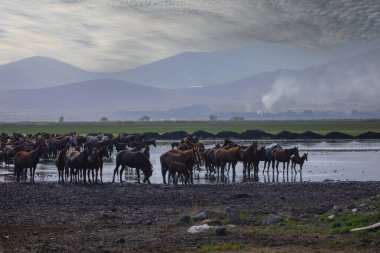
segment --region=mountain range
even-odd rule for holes
[[[95,73],[82,70],[56,60],[43,57],[34,57],[0,66],[0,121],[39,120],[57,120],[60,114],[71,120],[97,120],[103,115],[115,120],[137,119],[136,113],[153,114],[166,119],[175,118],[192,118],[207,119],[208,114],[222,112],[237,113],[315,110],[347,112],[356,111],[378,111],[380,107],[378,100],[380,92],[380,48],[362,54],[302,69],[280,69],[249,75],[241,73],[256,72],[249,67],[240,73],[232,68],[224,77],[221,71],[212,70],[215,66],[207,68],[205,63],[193,68],[194,73],[199,72],[198,80],[204,78],[210,81],[208,85],[194,85],[202,83],[195,82],[193,87],[186,87],[189,83],[185,81],[176,88],[153,87],[151,83],[140,83],[123,80],[123,72],[113,73]],[[149,79],[155,79],[150,74],[155,72],[159,75],[173,71],[173,64],[181,68],[186,65],[186,59],[194,59],[194,55],[182,54],[172,59],[168,59],[135,69],[129,73],[135,73],[136,81],[141,80],[136,73]],[[172,75],[172,80],[180,80],[186,74]],[[219,79],[218,84],[210,84]],[[235,74],[241,78],[233,79]],[[199,60],[188,60],[194,63]],[[219,81],[232,78],[233,80]]]
[[[46,57],[36,56],[5,64],[0,66],[0,90],[13,89],[28,89],[49,87],[98,79],[114,79],[161,88],[187,88],[193,86],[203,86],[224,83],[254,76],[266,72],[275,71],[281,69],[299,70],[345,59],[365,52],[363,48],[372,48],[380,42],[370,44],[344,47],[340,49],[331,51],[316,51],[299,48],[284,44],[274,43],[262,43],[258,42],[248,47],[216,52],[187,52],[179,54],[138,67],[117,72],[102,73],[86,71],[58,60]]]

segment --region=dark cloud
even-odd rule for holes
[[[0,25],[4,31],[0,33],[5,39],[0,40],[0,50],[8,53],[2,57],[4,61],[38,54],[49,55],[81,66],[85,66],[95,70],[114,70],[139,65],[185,51],[212,51],[240,47],[258,41],[281,42],[314,49],[332,49],[348,43],[374,40],[380,38],[380,0],[326,0],[322,1],[308,0],[263,0],[259,1],[243,0],[205,0],[201,1],[187,0],[168,0],[164,1],[154,0],[117,0],[113,1],[103,0],[71,0],[45,1],[1,1],[0,6],[2,17]],[[80,52],[82,57],[71,55],[66,52]]]

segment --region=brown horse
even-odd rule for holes
[[[81,176],[83,176],[83,180],[85,184],[86,182],[86,171],[87,169],[91,169],[95,160],[94,151],[93,149],[84,149],[83,151],[79,152],[75,151],[66,153],[66,162],[65,167],[70,168],[70,181],[72,181],[73,177],[74,176],[75,181],[79,181]]]
[[[104,164],[103,157],[106,157],[108,160],[110,157],[110,153],[108,149],[109,148],[103,147],[98,150],[98,155],[94,157],[97,157],[97,160],[94,162],[99,163],[95,166],[97,166],[96,173],[96,183],[98,180],[98,169],[100,173],[100,181],[102,184],[103,166]]]
[[[168,178],[168,182],[170,181],[170,177],[174,178],[173,179],[173,184],[178,184],[178,179],[180,175],[182,179],[182,183],[189,184],[190,182],[190,173],[186,165],[182,163],[176,162],[172,162],[169,166],[168,174],[169,174]],[[177,174],[177,178],[176,176]]]
[[[93,156],[94,161],[91,164],[91,166],[89,170],[88,171],[88,179],[90,182],[90,171],[92,176],[92,181],[97,183],[98,181],[98,174],[100,169],[100,178],[102,183],[102,173],[104,161],[103,163],[103,157],[105,157],[109,158],[111,156],[110,155],[106,146],[105,147],[97,148],[94,149]]]
[[[169,165],[173,162],[177,162],[185,164],[190,173],[191,177],[191,182],[192,184],[192,180],[193,168],[196,163],[199,169],[199,162],[197,158],[196,152],[195,148],[190,150],[183,151],[179,150],[170,150],[166,152],[160,156],[161,170],[163,179],[163,183],[166,184],[166,174],[169,169]]]
[[[151,162],[150,162],[148,157],[143,154],[143,152],[139,151],[135,152],[127,150],[125,150],[117,153],[116,158],[116,166],[114,170],[113,179],[114,180],[111,182],[115,182],[115,176],[118,172],[119,167],[121,166],[120,175],[120,183],[122,183],[122,174],[126,167],[135,168],[138,179],[138,183],[140,183],[140,168],[143,172],[144,176],[143,183],[147,182],[147,183],[151,184],[150,183],[149,177],[152,175],[153,171]]]
[[[297,173],[296,168],[296,164],[299,164],[300,166],[300,173],[302,173],[302,171],[303,165],[305,161],[308,161],[308,153],[304,153],[301,157],[297,156],[293,156],[291,159],[292,163],[291,166],[292,170],[294,168],[295,173]]]
[[[244,175],[247,171],[248,173],[248,178],[250,178],[250,171],[253,166],[254,174],[254,175],[258,174],[259,166],[259,162],[264,160],[265,156],[265,147],[260,147],[262,148],[258,149],[257,144],[257,142],[252,143],[248,148],[243,149],[243,160],[242,158],[243,164],[244,171],[243,169],[243,171]]]
[[[60,183],[64,183],[64,177],[65,163],[66,155],[67,151],[65,150],[61,150],[58,154],[57,158],[55,163],[58,170],[58,175],[59,177],[58,182]]]
[[[218,176],[219,174],[219,169],[221,170],[221,174],[224,175],[225,166],[228,164],[232,166],[233,171],[233,175],[236,175],[235,168],[238,161],[243,159],[243,152],[242,147],[239,146],[228,149],[220,149],[216,150],[215,155],[215,160]],[[229,170],[228,168],[227,175],[229,174]]]
[[[296,147],[289,149],[275,148],[273,151],[273,157],[275,161],[277,161],[276,165],[277,173],[279,173],[278,170],[278,166],[281,161],[283,164],[283,175],[285,172],[285,162],[287,165],[287,172],[288,174],[288,169],[291,157],[294,155],[297,156],[299,156],[297,147]]]
[[[30,182],[34,182],[35,170],[39,161],[40,157],[47,152],[48,147],[46,143],[42,141],[38,143],[37,148],[29,152],[23,151],[18,152],[15,156],[14,159],[14,169],[16,177],[16,181],[20,183],[20,177],[24,171],[24,169],[30,169]],[[24,181],[26,181],[26,171],[24,175],[25,176]]]

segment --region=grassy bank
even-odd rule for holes
[[[23,123],[0,123],[0,132],[9,133],[17,132],[20,133],[32,133],[45,132],[58,134],[63,133],[75,132],[83,134],[98,132],[107,133],[133,133],[156,132],[161,134],[176,131],[184,131],[191,133],[199,130],[203,130],[211,133],[215,133],[223,131],[232,131],[240,133],[247,130],[253,130],[258,129],[272,134],[276,134],[284,130],[295,133],[301,133],[307,131],[312,131],[321,134],[325,134],[331,132],[339,132],[349,134],[354,136],[369,131],[376,132],[380,132],[380,120],[324,120],[320,121],[245,121],[241,122],[221,121],[214,122],[204,121],[185,121],[173,122],[169,121],[139,122],[108,122],[104,123],[96,122],[73,122],[57,123],[45,122]]]

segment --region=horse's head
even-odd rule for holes
[[[106,157],[108,160],[110,157],[110,153],[108,149],[109,148],[103,147],[101,147],[99,151],[99,156],[102,157]]]
[[[42,154],[46,154],[48,152],[49,148],[49,146],[47,142],[45,141],[40,141],[38,144],[38,148]]]
[[[302,156],[305,161],[308,161],[308,153],[304,153],[303,156]]]
[[[192,158],[196,165],[197,165],[197,169],[199,170],[200,169],[201,159],[201,154],[199,152],[197,147],[195,146],[193,146],[191,150],[192,152]]]
[[[152,143],[153,146],[156,147],[156,140],[153,140]]]
[[[83,151],[84,159],[84,161],[89,163],[93,163],[95,160],[96,153],[94,149],[92,148],[88,148]]]

